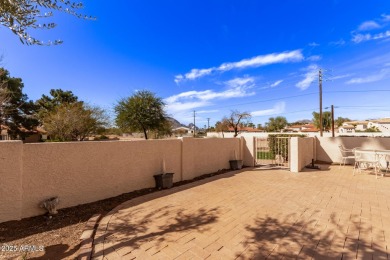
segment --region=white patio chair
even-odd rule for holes
[[[385,158],[386,166],[386,170],[385,168],[386,171],[386,175],[389,169],[390,171],[390,155],[386,155]]]
[[[343,145],[339,145],[339,149],[341,153],[342,157],[339,167],[340,170],[341,166],[345,166],[347,160],[355,159],[354,149],[346,149]]]
[[[380,164],[378,156],[375,152],[371,151],[368,152],[363,150],[356,150],[354,151],[355,157],[355,162],[353,171],[353,175],[355,175],[355,171],[358,170],[360,173],[362,169],[366,170],[373,169],[377,179],[378,177],[378,173],[380,170]]]

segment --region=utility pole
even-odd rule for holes
[[[196,135],[195,131],[196,132],[195,116],[195,109],[193,112],[194,121],[194,125],[193,128],[194,126],[193,133],[193,137],[197,136]]]
[[[334,107],[335,106],[331,105],[331,111],[332,125],[332,137],[335,137],[334,124]]]
[[[210,118],[207,118],[208,123],[207,126],[207,133],[209,130],[209,124]]]
[[[322,107],[322,71],[323,70],[319,69],[319,95],[320,111],[319,115],[320,131],[320,135],[322,138],[323,134],[323,130]]]

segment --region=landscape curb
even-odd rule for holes
[[[79,260],[90,260],[92,255],[93,245],[95,232],[99,222],[101,220],[102,216],[101,214],[94,214],[88,221],[81,236],[80,237],[80,247],[78,251],[77,258]]]

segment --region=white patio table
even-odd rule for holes
[[[360,172],[361,169],[366,169],[373,168],[377,179],[377,176],[382,167],[383,168],[387,170],[389,167],[387,159],[388,158],[390,157],[390,150],[384,150],[368,149],[356,148],[355,151],[355,156],[354,175],[357,168]],[[383,162],[385,166],[386,167],[383,167]],[[382,172],[382,176],[384,175]]]

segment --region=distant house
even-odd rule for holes
[[[318,132],[319,130],[312,124],[306,124],[302,125],[295,125],[289,126],[284,129],[285,132]]]
[[[262,130],[260,130],[256,128],[250,127],[240,127],[239,125],[238,130],[238,132],[241,133],[246,133],[261,132],[265,132]],[[234,132],[234,128],[233,127],[229,127],[227,131],[225,132]]]
[[[346,124],[344,125],[340,127],[339,126],[338,132],[341,133],[355,133],[355,126]]]
[[[319,129],[317,128],[312,124],[307,124],[303,126],[300,132],[308,133],[311,132],[319,132]]]
[[[380,132],[389,133],[390,131],[390,118],[381,118],[383,119],[371,120],[369,121],[367,125],[368,128],[376,127]]]
[[[290,126],[286,129],[288,129],[293,132],[299,132],[306,126],[304,125],[294,125]]]
[[[353,126],[355,131],[353,132],[358,131],[365,131],[367,129],[369,121],[347,121],[349,122],[344,122],[342,126],[342,127],[347,126]]]
[[[47,131],[46,131],[41,127],[35,127],[31,130],[22,127],[18,129],[24,133],[24,137],[19,136],[15,139],[17,140],[21,140],[25,143],[30,143],[39,142],[42,140],[46,140],[47,138]],[[11,140],[13,139],[9,133],[9,127],[2,125],[0,127],[1,131],[0,140]]]
[[[173,128],[172,131],[175,135],[184,136],[182,135],[186,136],[185,135],[193,134],[193,128],[183,127],[185,126],[179,126],[181,127]]]

